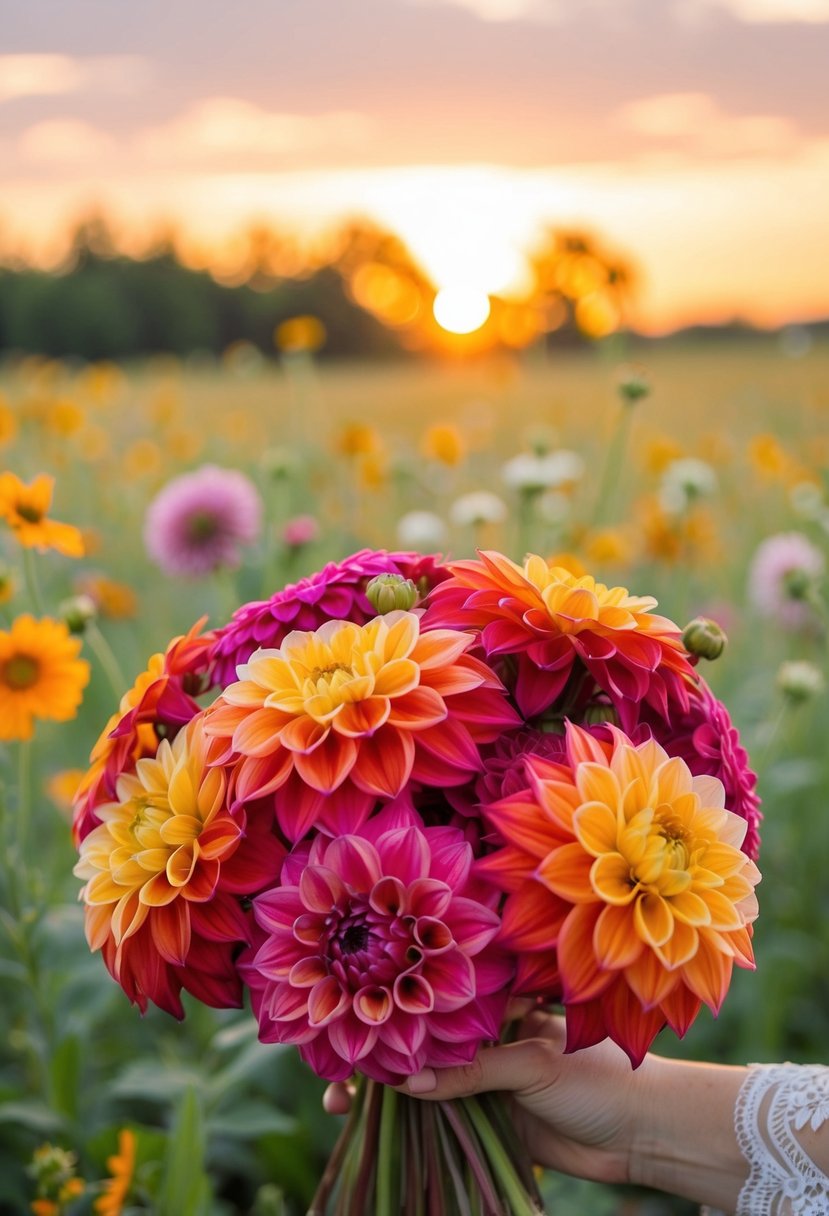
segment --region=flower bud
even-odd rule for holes
[[[651,384],[642,370],[629,367],[622,370],[617,383],[617,390],[624,404],[632,405],[651,394]]]
[[[805,660],[790,660],[782,663],[777,674],[777,686],[792,702],[801,703],[809,700],[823,693],[826,681],[822,671],[812,662]]]
[[[619,725],[619,718],[616,710],[613,705],[600,703],[599,702],[588,705],[584,713],[584,723],[587,725],[602,725],[608,723],[617,726]]]
[[[379,575],[371,579],[366,588],[366,595],[372,605],[380,615],[397,610],[409,611],[418,602],[419,594],[413,582],[398,574],[388,573]]]
[[[682,635],[682,642],[688,652],[693,655],[710,660],[718,658],[722,653],[727,643],[727,635],[720,625],[716,621],[700,616],[695,618],[686,625]]]
[[[58,612],[60,618],[65,623],[72,634],[83,634],[89,622],[94,621],[97,616],[97,608],[93,599],[89,595],[81,594],[65,600],[59,605]]]

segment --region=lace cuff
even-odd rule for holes
[[[815,1163],[804,1144],[829,1118],[829,1067],[794,1064],[752,1065],[741,1088],[735,1108],[735,1129],[740,1150],[749,1163],[750,1171],[739,1197],[735,1216],[825,1216],[829,1211],[829,1178]]]

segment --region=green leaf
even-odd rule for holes
[[[76,1035],[70,1035],[62,1040],[52,1057],[49,1068],[53,1101],[57,1110],[74,1120],[78,1113],[78,1100],[80,1091],[81,1047],[80,1041]]]
[[[234,1108],[214,1112],[208,1121],[208,1131],[212,1134],[239,1139],[252,1139],[269,1134],[292,1135],[296,1129],[297,1121],[283,1112],[270,1106],[266,1102],[247,1097]]]
[[[205,1170],[206,1139],[203,1118],[198,1093],[191,1085],[185,1090],[178,1107],[165,1154],[158,1209],[159,1216],[209,1216],[211,1195],[211,1186]]]
[[[185,1089],[201,1089],[201,1078],[195,1069],[164,1065],[156,1061],[139,1060],[127,1066],[112,1086],[110,1092],[117,1097],[141,1098],[162,1103],[170,1103],[177,1099]]]
[[[24,1100],[0,1103],[0,1122],[21,1124],[38,1133],[51,1133],[60,1128],[64,1122],[61,1116],[42,1103]]]

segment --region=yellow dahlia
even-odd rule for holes
[[[638,1065],[656,1033],[666,1022],[683,1035],[704,1001],[716,1014],[729,986],[733,966],[754,967],[750,928],[758,912],[754,889],[760,871],[741,849],[747,821],[725,808],[723,783],[711,776],[694,776],[682,758],[671,758],[653,739],[635,746],[620,732],[610,727],[608,744],[578,726],[567,726],[566,761],[527,760],[532,787],[485,810],[507,845],[479,864],[511,892],[504,909],[502,940],[518,952],[555,954],[562,999],[566,1007],[569,1051],[611,1036]]]
[[[54,487],[54,478],[46,474],[38,474],[29,485],[25,483],[13,473],[7,471],[0,474],[0,516],[9,526],[22,546],[41,550],[54,549],[70,557],[83,557],[84,545],[81,532],[73,526],[47,518]]]
[[[81,647],[80,640],[72,636],[64,623],[48,618],[37,620],[26,613],[14,620],[9,631],[0,630],[0,740],[23,740],[32,737],[35,719],[65,721],[74,717],[89,679],[89,664],[78,657]]]

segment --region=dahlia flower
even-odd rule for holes
[[[445,576],[435,557],[424,557],[412,552],[389,552],[364,549],[338,563],[329,563],[319,571],[279,591],[268,600],[248,603],[235,612],[229,624],[217,631],[211,656],[217,683],[223,686],[235,681],[238,666],[246,662],[256,649],[280,646],[288,633],[295,629],[313,630],[331,619],[346,619],[361,625],[376,614],[365,593],[366,584],[378,574],[397,573],[428,590]]]
[[[162,739],[155,756],[138,759],[134,772],[121,774],[116,783],[116,798],[95,808],[100,823],[80,843],[75,875],[87,881],[80,894],[86,906],[86,934],[91,951],[101,950],[108,970],[143,1013],[149,1000],[176,1016],[183,1017],[180,993],[182,986],[210,1006],[229,1007],[241,1005],[242,985],[234,963],[237,944],[249,942],[250,925],[239,898],[252,896],[275,879],[286,851],[272,834],[269,818],[247,817],[243,807],[226,805],[226,780],[223,770],[207,768],[202,716],[194,718],[171,742]]]
[[[240,472],[206,465],[195,471],[175,478],[166,485],[149,505],[144,526],[144,541],[148,553],[167,575],[200,577],[224,568],[235,568],[241,563],[241,549],[255,542],[261,530],[262,504],[259,494],[252,482]]]
[[[783,629],[794,632],[816,626],[818,619],[813,601],[825,570],[824,554],[803,533],[789,532],[769,536],[757,547],[748,572],[748,596],[750,602],[759,615],[771,619]]]
[[[608,588],[588,575],[577,576],[561,566],[550,567],[541,557],[529,555],[523,568],[497,552],[481,552],[480,559],[449,563],[451,577],[437,586],[428,599],[424,626],[480,630],[481,642],[489,659],[516,656],[515,699],[527,720],[551,707],[568,687],[568,709],[592,697],[594,683],[609,696],[623,726],[634,725],[641,701],[651,704],[667,718],[670,705],[688,707],[688,689],[697,679],[681,642],[681,631],[668,619],[651,613],[657,602],[651,597],[633,597],[622,587]]]
[[[499,928],[498,893],[494,886],[472,877],[472,850],[457,830],[445,827],[424,827],[414,815],[389,807],[351,834],[334,839],[319,835],[297,846],[286,858],[279,885],[254,899],[258,950],[248,952],[241,968],[249,984],[263,1042],[297,1043],[302,1056],[322,1078],[342,1081],[356,1070],[385,1084],[397,1084],[427,1065],[441,1067],[470,1061],[482,1041],[498,1037],[512,971],[510,956],[492,944]]]
[[[494,741],[505,729],[520,725],[520,720],[507,701],[503,686],[483,662],[465,653],[474,640],[472,635],[443,629],[422,633],[418,614],[395,610],[361,625],[345,620],[329,620],[314,632],[295,631],[287,635],[281,648],[257,651],[239,670],[240,680],[230,685],[209,709],[205,729],[216,741],[211,761],[232,767],[235,797],[244,800],[276,792],[275,807],[281,829],[291,841],[299,840],[315,822],[334,832],[349,830],[367,816],[376,800],[394,798],[410,780],[437,788],[461,784],[481,768],[478,744]]]
[[[212,633],[200,634],[205,618],[201,618],[186,634],[173,639],[164,654],[158,653],[151,657],[147,668],[122,697],[118,710],[111,716],[93,748],[88,769],[76,792],[74,803],[73,835],[77,844],[99,822],[96,812],[97,803],[115,798],[117,779],[123,772],[132,770],[140,758],[155,755],[162,735],[171,740],[201,709],[194,697],[208,689],[207,656],[213,637]]]
[[[502,916],[501,943],[531,959],[519,972],[516,989],[533,990],[532,954],[548,959],[548,982],[554,982],[557,968],[559,991],[543,993],[562,999],[566,1010],[568,1052],[610,1037],[624,1049],[636,1067],[665,1022],[683,1036],[704,1001],[716,1014],[726,993],[734,966],[754,967],[750,928],[758,910],[754,889],[760,872],[742,850],[747,821],[726,808],[723,783],[709,776],[694,776],[682,758],[672,757],[652,739],[636,746],[611,726],[607,744],[576,726],[567,726],[567,764],[528,759],[529,789],[483,810],[506,844],[477,863],[479,872],[496,880],[509,893]]]
[[[740,737],[724,704],[716,698],[708,685],[700,679],[699,694],[691,697],[687,713],[674,715],[669,726],[652,721],[659,740],[671,756],[681,756],[694,776],[710,775],[723,783],[727,808],[746,821],[747,829],[742,848],[752,860],[757,861],[760,846],[759,827],[763,817],[760,808],[760,799],[756,792],[757,776],[749,766],[747,753],[740,741]]]
[[[27,613],[14,619],[9,630],[0,630],[0,740],[26,740],[32,737],[36,719],[66,721],[74,717],[89,679],[89,664],[79,657],[81,641],[71,636],[65,623],[48,618],[36,619]]]

